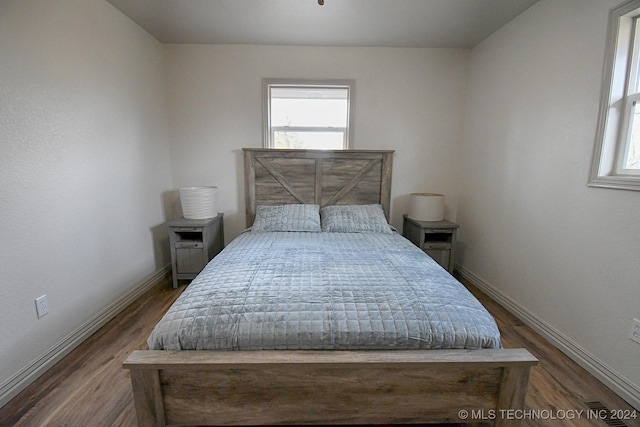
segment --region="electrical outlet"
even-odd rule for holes
[[[47,314],[48,314],[49,311],[47,297],[46,295],[43,295],[34,300],[35,301],[37,313],[38,318],[40,318]]]
[[[640,344],[640,320],[636,319],[633,319],[632,330],[631,328],[630,336],[629,336],[631,340],[639,344]]]

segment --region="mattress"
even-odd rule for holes
[[[175,302],[154,329],[148,339],[149,349],[182,350],[294,350],[471,349],[501,347],[499,331],[493,318],[473,295],[445,270],[418,248],[397,233],[268,232],[245,232],[239,236],[205,267]]]

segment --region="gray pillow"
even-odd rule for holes
[[[278,231],[289,232],[295,231],[308,232],[321,232],[319,211],[320,211],[319,205],[313,204],[287,204],[285,205],[276,205],[272,206],[258,205],[256,209],[256,216],[251,230],[255,232],[274,232]]]
[[[380,204],[371,204],[369,205],[333,205],[322,208],[321,215],[322,231],[331,232],[360,232],[383,233],[391,234],[393,231],[387,221],[382,208]]]

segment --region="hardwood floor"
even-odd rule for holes
[[[146,338],[156,322],[185,288],[171,289],[171,280],[167,279],[151,290],[102,328],[6,405],[0,409],[0,426],[75,426],[79,427],[102,426],[136,426],[129,375],[120,365],[132,350],[146,348]],[[520,425],[533,427],[570,426],[596,426],[640,427],[640,420],[608,421],[599,418],[607,412],[591,410],[585,402],[595,402],[611,410],[634,410],[605,386],[484,294],[467,284],[470,289],[495,317],[501,330],[505,347],[527,347],[540,361],[540,365],[532,369],[525,405],[528,412],[506,415],[521,420]]]
[[[0,409],[0,426],[67,426],[72,427],[107,426],[136,426],[136,420],[133,404],[129,373],[120,366],[133,349],[146,349],[146,338],[162,315],[185,288],[172,289],[171,282],[168,278],[159,285],[153,288],[103,327],[7,404]]]

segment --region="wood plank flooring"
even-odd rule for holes
[[[171,289],[171,280],[167,279],[135,302],[7,404],[0,409],[0,426],[48,426],[61,427],[122,426],[131,427],[136,425],[129,373],[120,366],[132,350],[146,348],[146,338],[156,322],[185,288]],[[528,413],[511,414],[521,420],[519,425],[533,427],[570,426],[591,426],[598,427],[617,426],[640,427],[640,419],[627,419],[622,422],[597,419],[604,412],[591,412],[584,402],[599,402],[610,410],[634,410],[591,375],[481,292],[465,283],[496,319],[501,331],[505,347],[527,347],[541,362],[532,371],[525,406]],[[474,424],[483,427],[487,422]],[[584,411],[579,418],[578,411]],[[592,419],[587,419],[588,412]]]

